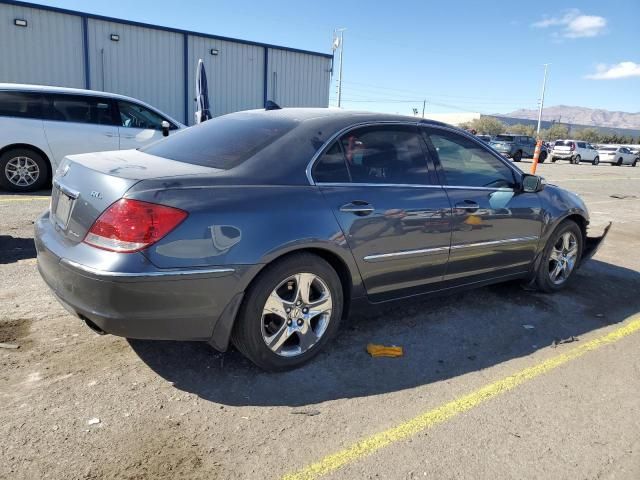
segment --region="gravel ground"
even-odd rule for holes
[[[538,171],[550,181],[580,193],[590,207],[595,232],[611,220],[615,224],[598,256],[581,269],[571,287],[554,296],[527,292],[512,284],[497,285],[450,297],[400,302],[355,315],[327,351],[305,368],[282,374],[267,374],[255,368],[235,351],[220,354],[201,343],[135,341],[95,334],[59,306],[38,275],[32,238],[33,220],[47,205],[47,191],[39,199],[0,192],[0,342],[18,345],[19,349],[0,349],[0,479],[159,478],[163,479],[274,478],[303,467],[370,434],[384,430],[467,393],[621,327],[640,311],[640,168],[557,164],[542,164]],[[329,478],[640,478],[640,333],[592,352],[446,422],[334,471]],[[363,349],[368,342],[403,345],[406,355],[398,359],[371,359]],[[554,341],[573,338],[573,342],[554,346]]]

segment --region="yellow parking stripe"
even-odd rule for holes
[[[635,315],[626,325],[608,334],[585,343],[568,351],[511,375],[418,416],[397,426],[370,436],[336,453],[327,456],[319,461],[297,471],[285,475],[281,480],[312,480],[339,469],[347,464],[354,462],[385,447],[445,421],[459,414],[469,410],[526,382],[533,379],[585,354],[601,347],[615,342],[633,333],[640,331],[640,316]]]
[[[0,203],[19,202],[25,201],[40,200],[44,200],[49,201],[51,197],[16,197],[14,198],[0,198]]]

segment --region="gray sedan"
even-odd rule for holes
[[[140,150],[106,152],[66,157],[55,175],[51,206],[35,223],[40,274],[63,304],[95,331],[134,338],[206,341],[223,352],[231,342],[262,369],[281,370],[300,366],[323,349],[350,311],[363,305],[517,279],[548,293],[563,289],[579,265],[594,253],[603,238],[587,237],[588,211],[580,197],[521,171],[471,134],[444,124],[398,116],[315,109],[284,109],[235,113],[207,121]]]

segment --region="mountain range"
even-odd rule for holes
[[[557,106],[545,107],[543,111],[542,120],[555,121],[567,124],[573,124],[632,129],[640,129],[640,112],[636,113],[623,112],[572,106],[559,105]],[[520,109],[504,115],[510,117],[537,120],[538,110]]]

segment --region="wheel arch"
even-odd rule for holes
[[[53,173],[53,169],[51,160],[49,157],[49,155],[40,148],[31,144],[25,143],[15,143],[4,146],[0,150],[0,156],[13,149],[29,149],[34,151],[39,154],[45,159],[47,166],[47,179],[49,183],[52,179]]]

